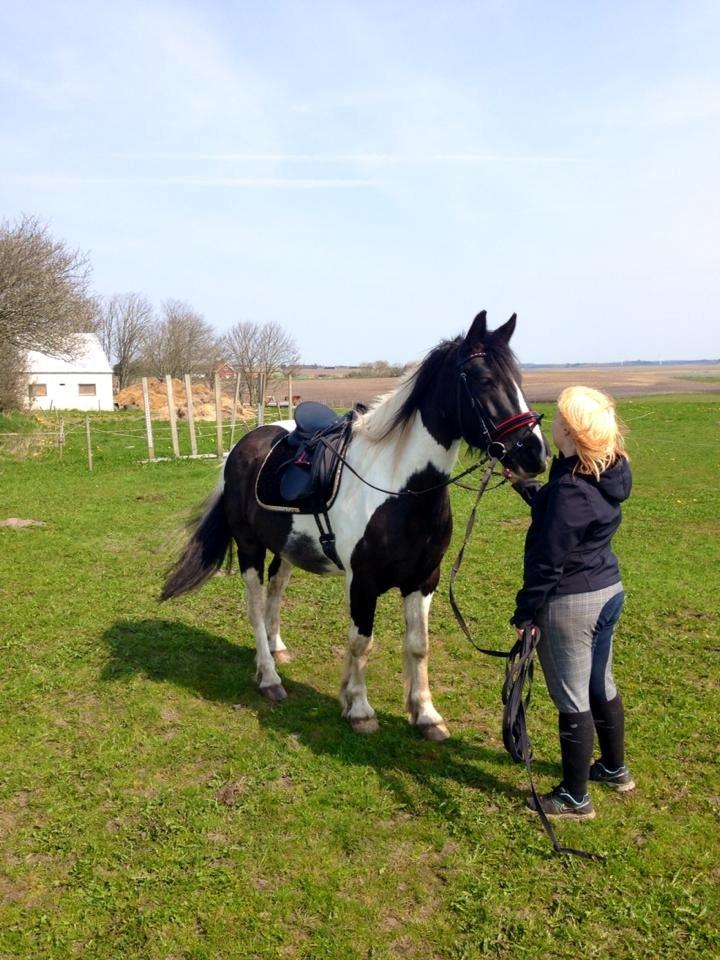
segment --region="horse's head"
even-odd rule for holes
[[[517,362],[509,346],[516,322],[516,314],[495,331],[487,331],[486,311],[478,314],[465,338],[461,341],[457,355],[457,390],[459,426],[463,437],[469,445],[498,460],[521,477],[535,476],[545,470],[549,449],[539,426],[541,415],[529,409],[521,387],[521,377]]]

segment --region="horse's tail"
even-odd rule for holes
[[[231,546],[231,533],[225,513],[224,504],[224,484],[220,485],[200,508],[199,513],[189,523],[192,534],[182,553],[170,570],[160,596],[160,600],[164,601],[200,587],[220,569]]]

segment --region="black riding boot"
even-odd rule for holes
[[[576,713],[559,713],[559,730],[563,776],[563,785],[573,798],[580,802],[587,792],[588,777],[594,742],[594,732],[593,717],[590,711]]]
[[[614,699],[609,701],[603,701],[591,700],[591,711],[597,733],[601,753],[600,760],[608,770],[616,770],[624,766],[624,711],[622,699],[619,692]]]

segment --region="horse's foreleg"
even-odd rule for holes
[[[351,623],[349,633],[348,644],[340,693],[340,701],[343,709],[341,714],[348,719],[354,731],[360,733],[373,733],[378,727],[375,712],[368,701],[365,677],[368,657],[373,645],[373,627],[377,596],[373,591],[362,586],[353,578],[349,585],[349,602]]]
[[[276,555],[268,568],[268,582],[265,612],[265,625],[270,651],[276,663],[280,664],[288,662],[291,658],[280,636],[280,609],[283,596],[292,572],[292,564]]]
[[[256,643],[256,678],[261,693],[269,699],[276,701],[283,700],[287,696],[275,667],[275,663],[270,650],[265,622],[266,600],[266,590],[263,582],[264,560],[264,549],[255,552],[250,556],[239,551],[240,567],[246,586],[248,615],[254,632]]]
[[[410,723],[415,726],[425,739],[436,741],[444,740],[450,735],[441,715],[433,706],[428,679],[428,618],[433,594],[417,590],[404,597],[406,632],[404,644],[404,668],[406,703]]]

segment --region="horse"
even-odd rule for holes
[[[494,331],[488,330],[485,310],[476,316],[467,334],[440,342],[396,389],[354,416],[343,460],[345,468],[327,519],[335,535],[334,562],[323,547],[321,525],[310,516],[265,509],[255,496],[258,473],[275,444],[288,435],[290,423],[259,426],[245,435],[228,455],[221,482],[191,526],[191,537],[168,575],[160,599],[165,600],[200,586],[221,568],[234,540],[246,589],[248,614],[256,642],[256,680],[261,694],[275,702],[287,697],[277,667],[290,658],[280,635],[280,604],[294,566],[319,575],[344,574],[350,625],[340,696],[343,715],[356,733],[372,733],[379,726],[366,689],[366,667],[374,639],[374,619],[378,597],[394,587],[402,594],[406,627],[403,652],[406,707],[410,724],[427,740],[440,741],[450,736],[446,724],[432,702],[428,678],[428,617],[443,558],[451,540],[452,520],[448,489],[463,439],[472,450],[498,460],[520,478],[534,477],[545,469],[549,449],[539,427],[540,415],[530,411],[522,391],[519,367],[509,345],[516,323],[516,314]],[[264,583],[266,552],[273,554]]]

